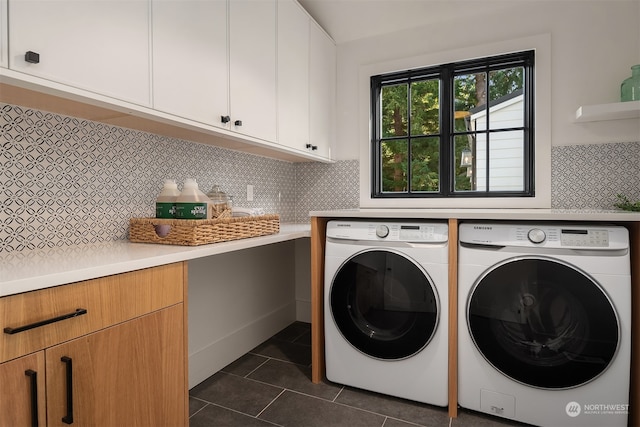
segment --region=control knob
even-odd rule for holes
[[[544,242],[546,238],[546,235],[544,231],[540,229],[535,228],[528,231],[528,239],[533,243],[538,244]]]
[[[389,230],[388,226],[384,225],[378,225],[376,228],[376,236],[380,238],[384,238],[388,236],[389,232]]]

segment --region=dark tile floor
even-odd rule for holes
[[[450,419],[446,408],[427,405],[330,383],[315,384],[311,383],[311,350],[310,327],[309,323],[295,322],[271,338],[192,389],[190,393],[190,427],[212,426],[233,427],[267,426],[318,427],[346,426],[381,427],[437,426],[468,427],[513,426],[518,425],[504,420],[461,410],[457,419]]]

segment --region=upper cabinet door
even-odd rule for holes
[[[0,67],[8,67],[8,31],[7,8],[7,4],[6,0],[0,0]]]
[[[310,28],[310,142],[316,149],[318,155],[325,158],[331,158],[331,149],[335,136],[336,75],[336,48],[332,39],[328,37],[320,27],[313,23]]]
[[[210,125],[226,128],[230,126],[220,118],[229,115],[228,106],[228,48],[227,25],[227,1],[184,0],[178,1],[152,0],[153,44],[153,108]]]
[[[230,107],[231,129],[240,133],[272,142],[276,141],[276,0],[230,0],[229,28],[230,36]]]
[[[122,100],[146,106],[150,105],[149,17],[149,0],[121,0],[117,1],[103,0],[9,0],[9,67],[14,70],[81,89],[98,93]],[[34,52],[28,60],[24,57],[27,52]]]
[[[306,150],[306,146],[309,142],[309,31],[310,19],[304,10],[293,0],[278,0],[278,18],[277,22],[278,42],[277,58],[278,70],[277,80],[278,90],[278,143],[299,150]]]

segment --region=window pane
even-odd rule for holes
[[[464,118],[470,115],[470,111],[483,106],[486,102],[486,73],[478,73],[474,74],[468,74],[458,75],[454,77],[454,105],[455,131],[465,131]]]
[[[440,133],[439,120],[440,122],[440,100],[439,96],[440,90],[440,85],[439,80],[435,79],[413,82],[411,85],[411,135],[431,135]]]
[[[381,134],[383,138],[387,137],[402,136],[407,135],[408,111],[407,112],[408,98],[408,84],[398,84],[400,85],[384,86],[381,90]]]
[[[489,72],[490,115],[489,122],[490,129],[520,128],[524,126],[524,99],[523,86],[524,68],[518,67]]]
[[[487,153],[486,134],[478,134],[476,152],[476,164],[480,166],[476,170],[477,191],[486,191],[487,180],[486,163],[488,153],[490,166],[489,179],[489,191],[524,191],[524,131],[507,131],[491,133]]]
[[[440,139],[437,137],[428,137],[426,138],[416,138],[412,140],[411,147],[411,170],[412,174],[411,181],[411,191],[416,192],[435,192],[439,191],[439,179],[440,169],[439,165],[440,153]]]
[[[453,167],[455,171],[454,180],[454,191],[468,191],[473,190],[473,174],[475,161],[475,157],[473,152],[475,135],[469,134],[471,135],[459,135],[454,137],[454,146],[453,151],[455,154]]]
[[[385,141],[381,143],[382,187],[383,192],[407,192],[407,167],[408,145],[407,140],[395,140],[393,141]]]
[[[517,93],[521,93],[523,88],[524,74],[524,67],[514,67],[500,70],[491,71],[489,74],[489,96],[490,102],[495,101],[508,96],[512,96]]]

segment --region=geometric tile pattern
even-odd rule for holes
[[[264,208],[265,212],[280,214],[282,222],[307,223],[309,211],[358,208],[359,204],[359,160],[349,160],[327,164],[311,162],[292,163],[221,148],[22,107],[0,103],[0,252],[74,245],[127,238],[129,218],[155,215],[155,200],[166,178],[175,179],[181,188],[185,178],[195,178],[204,193],[216,184],[233,197],[235,206]],[[633,201],[640,200],[640,142],[552,147],[552,209],[612,209],[618,193],[626,194]],[[246,187],[249,183],[254,186],[254,201],[246,201]]]
[[[301,223],[309,222],[309,210],[332,210],[357,208],[359,204],[359,161],[355,160],[339,161],[331,164],[315,163],[297,163],[296,168],[296,209],[295,216],[296,222]]]
[[[552,147],[552,207],[556,209],[600,209],[605,210],[616,209],[613,204],[617,202],[616,194],[623,194],[633,201],[640,201],[640,142],[619,143],[563,146]]]
[[[282,222],[293,222],[295,210],[295,164],[263,157],[66,116],[0,103],[0,252],[127,239],[129,218],[155,215],[155,200],[166,178],[176,179],[180,189],[185,178],[195,178],[203,191],[207,193],[215,183],[234,198],[236,206],[264,208],[267,213],[280,213]],[[254,201],[246,202],[246,184],[254,184]]]

